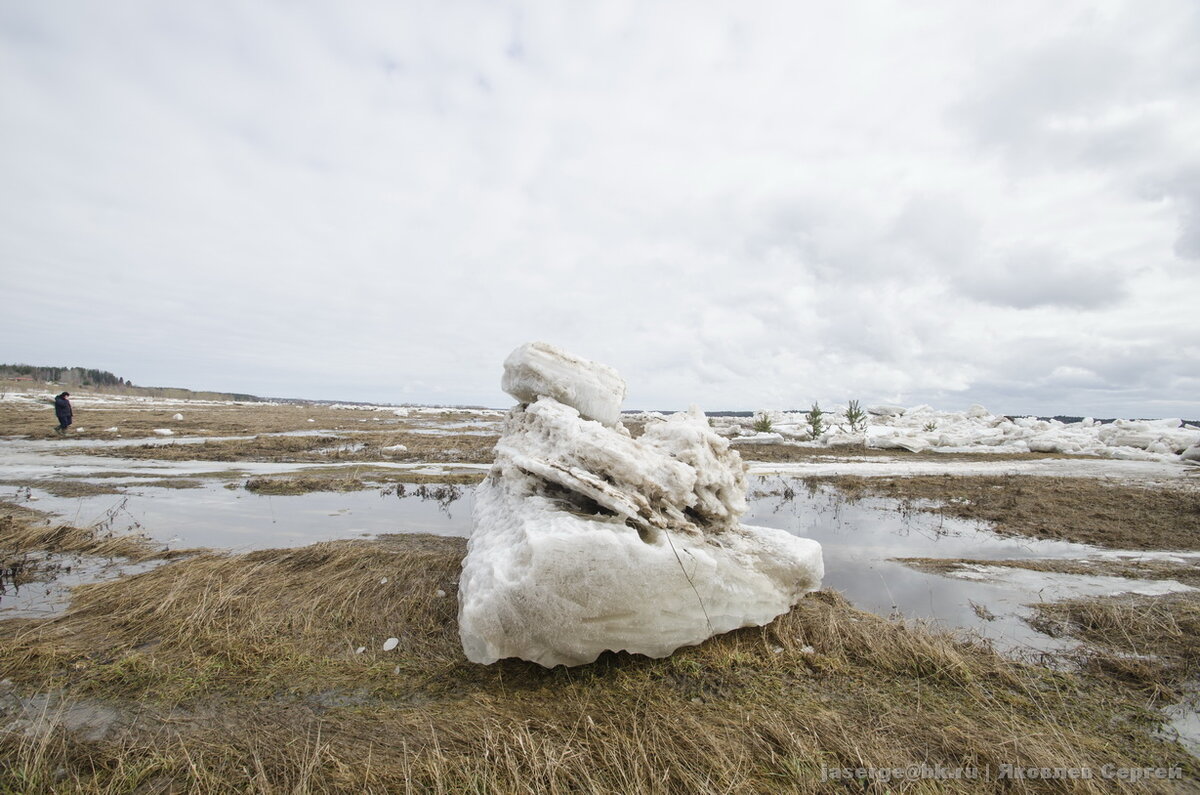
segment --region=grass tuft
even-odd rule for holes
[[[766,627],[738,630],[661,660],[608,652],[592,665],[548,670],[515,659],[480,667],[463,659],[457,636],[456,585],[464,540],[421,536],[393,536],[374,541],[332,542],[299,549],[195,556],[123,580],[78,588],[70,611],[50,620],[0,623],[0,675],[14,682],[5,717],[40,694],[53,693],[56,705],[118,715],[101,730],[50,720],[49,729],[0,736],[0,791],[159,791],[658,792],[815,792],[828,790],[821,767],[1015,764],[1029,767],[1182,766],[1187,777],[1200,771],[1176,746],[1150,738],[1154,717],[1139,698],[1105,680],[1019,663],[954,635],[857,611],[835,592],[814,593]],[[1034,791],[1032,782],[984,782],[991,791]],[[978,792],[981,782],[938,782],[942,791]],[[384,639],[399,638],[395,651],[381,651]]]

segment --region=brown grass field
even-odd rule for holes
[[[1074,671],[1015,661],[950,634],[857,611],[836,593],[815,593],[767,627],[739,630],[659,661],[613,653],[586,667],[548,670],[515,660],[484,667],[463,660],[457,638],[455,590],[463,540],[395,535],[370,542],[339,542],[241,555],[198,553],[124,580],[79,588],[68,613],[45,621],[5,621],[0,656],[6,733],[0,739],[0,788],[12,792],[243,792],[821,792],[837,788],[822,767],[971,766],[1177,768],[1182,779],[1152,783],[1150,788],[1171,791],[1200,775],[1200,765],[1177,747],[1151,738],[1154,697],[1101,669]],[[1041,791],[1038,781],[948,781],[873,786],[875,790]],[[37,522],[25,516],[20,544],[56,544],[54,537],[37,538]],[[1079,791],[1115,790],[1117,782],[1091,781]],[[381,643],[394,635],[398,649],[383,653]]]
[[[1057,659],[1017,659],[963,634],[859,611],[836,592],[813,593],[767,627],[738,630],[660,660],[610,652],[591,665],[549,670],[513,659],[482,667],[464,660],[457,637],[457,581],[464,540],[412,534],[239,554],[205,550],[170,551],[143,539],[109,535],[103,528],[75,528],[13,504],[0,504],[0,567],[31,588],[46,574],[30,564],[48,552],[162,562],[145,573],[77,588],[67,612],[49,618],[0,620],[0,792],[774,793],[779,792],[1108,792],[1131,787],[1099,771],[1155,768],[1175,777],[1138,782],[1136,791],[1200,791],[1200,763],[1177,744],[1155,737],[1160,708],[1188,691],[1195,679],[1200,608],[1194,594],[1052,603],[1037,607],[1038,627],[1081,645]],[[158,481],[185,488],[208,476],[267,495],[416,484],[475,483],[480,472],[429,475],[371,466],[377,461],[489,462],[495,436],[417,434],[422,418],[360,419],[373,413],[302,406],[115,410],[107,422],[76,412],[89,430],[118,425],[124,437],[170,426],[180,434],[257,435],[253,439],[126,449],[118,455],[141,460],[328,461],[331,467],[247,479],[230,470]],[[942,477],[812,479],[854,498],[883,495],[908,507],[983,522],[1006,534],[1075,540],[1126,549],[1200,549],[1196,486],[1145,488],[1086,478]],[[1200,584],[1196,567],[1186,562],[987,561],[1050,571],[1110,574]],[[892,769],[913,765],[978,771],[979,779],[845,780],[829,777],[845,768]],[[46,411],[0,405],[2,432],[47,439]],[[1001,778],[1004,767],[1092,770],[1092,779]],[[97,474],[93,481],[55,480],[67,496],[111,487]],[[906,560],[934,572],[957,561]],[[288,430],[319,430],[313,437],[263,436]],[[381,451],[394,443],[409,446],[398,458]]]

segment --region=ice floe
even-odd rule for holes
[[[714,418],[718,430],[738,446],[779,442],[815,447],[862,445],[872,449],[909,451],[1083,454],[1132,461],[1200,461],[1200,428],[1175,418],[1148,420],[1119,419],[1102,423],[1090,418],[1072,422],[1023,416],[995,415],[979,404],[960,412],[939,411],[927,405],[906,408],[895,406],[870,406],[866,410],[865,428],[851,429],[844,407],[824,413],[822,428],[815,438],[803,412],[767,412],[773,432],[769,434],[754,431],[751,418],[733,417]]]
[[[818,588],[823,572],[820,544],[777,529],[744,526],[738,521],[746,509],[746,468],[727,440],[716,434],[698,408],[656,420],[635,440],[618,420],[625,385],[615,371],[539,343],[519,347],[505,362],[504,386],[521,403],[508,413],[491,472],[475,493],[473,529],[460,580],[459,627],[464,651],[470,660],[485,664],[516,656],[545,666],[587,664],[607,649],[663,657],[678,648],[739,627],[765,624],[791,607],[804,593]]]

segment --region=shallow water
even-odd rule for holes
[[[1166,721],[1158,733],[1165,738],[1178,742],[1194,757],[1200,758],[1200,713],[1197,709],[1200,704],[1200,686],[1193,684],[1192,688],[1186,693],[1183,701],[1172,705],[1163,710]]]
[[[751,509],[743,518],[744,523],[776,527],[821,542],[826,573],[821,587],[840,591],[857,607],[881,615],[895,615],[932,621],[944,627],[970,630],[992,640],[1000,648],[1051,651],[1070,644],[1035,631],[1022,619],[1032,614],[1028,604],[1087,595],[1119,593],[1155,585],[1141,580],[998,569],[991,577],[965,578],[920,571],[891,559],[904,557],[971,558],[990,560],[1051,558],[1082,559],[1111,556],[1112,552],[1067,542],[1000,536],[977,523],[903,509],[896,500],[868,499],[852,502],[830,490],[809,491],[798,481],[777,477],[753,478]]]
[[[199,546],[243,550],[298,546],[323,541],[395,533],[423,532],[464,537],[470,534],[471,490],[458,487],[458,496],[452,500],[420,495],[411,485],[403,498],[374,489],[355,492],[317,492],[299,495],[259,495],[239,487],[231,489],[214,482],[192,490],[137,486],[123,493],[71,498],[57,497],[34,487],[28,507],[55,513],[77,526],[90,526],[99,522],[110,522],[113,529],[135,531],[174,548]]]
[[[975,523],[904,509],[894,500],[868,499],[852,502],[829,490],[810,491],[794,479],[758,476],[753,482],[745,524],[772,526],[822,543],[826,574],[822,587],[839,590],[858,607],[879,614],[925,619],[950,627],[973,630],[1006,648],[1025,647],[1040,651],[1060,648],[1065,644],[1038,633],[1022,619],[1032,613],[1025,605],[1040,601],[1132,591],[1162,585],[1118,578],[1055,574],[997,568],[965,569],[951,576],[920,571],[890,559],[900,557],[1003,559],[1112,557],[1117,552],[1071,543],[1000,536]],[[106,521],[113,529],[135,531],[174,548],[202,546],[243,550],[305,545],[319,541],[411,532],[466,537],[471,533],[472,487],[405,486],[402,497],[383,489],[279,496],[254,494],[239,487],[212,482],[194,490],[133,486],[124,493],[65,499],[35,488],[29,492],[29,507],[53,512],[79,527]],[[272,465],[272,471],[297,471],[296,465]]]
[[[133,459],[88,454],[87,451],[70,453],[50,442],[7,439],[0,439],[0,480],[30,482],[40,479],[67,477],[87,479],[88,475],[101,477],[107,473],[126,473],[154,477],[185,477],[214,472],[236,472],[243,476],[292,473],[311,468],[361,467],[364,463],[335,461],[306,463],[230,461]],[[431,462],[416,464],[376,461],[369,466],[426,473],[457,472],[489,469],[487,464],[452,463],[442,464]],[[313,432],[303,431],[280,435],[335,435],[325,431]],[[198,442],[206,439],[197,437]]]
[[[31,618],[46,617],[62,612],[69,605],[71,588],[77,585],[104,581],[142,572],[161,564],[162,560],[137,564],[92,556],[40,554],[30,555],[29,565],[51,568],[53,575],[42,581],[32,581],[17,585],[8,580],[0,581],[0,618]]]

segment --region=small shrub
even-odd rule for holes
[[[859,400],[850,400],[845,414],[847,421],[852,432],[858,432],[866,428],[867,415],[861,408]]]
[[[806,423],[808,424],[812,438],[815,439],[821,435],[825,429],[825,424],[823,418],[824,413],[819,407],[818,403],[814,402],[810,410],[806,415]]]
[[[933,421],[928,421],[923,427],[924,432],[934,432],[937,428],[937,423]]]
[[[757,416],[752,427],[755,432],[764,433],[770,433],[773,429],[773,424],[766,412],[760,412]]]

